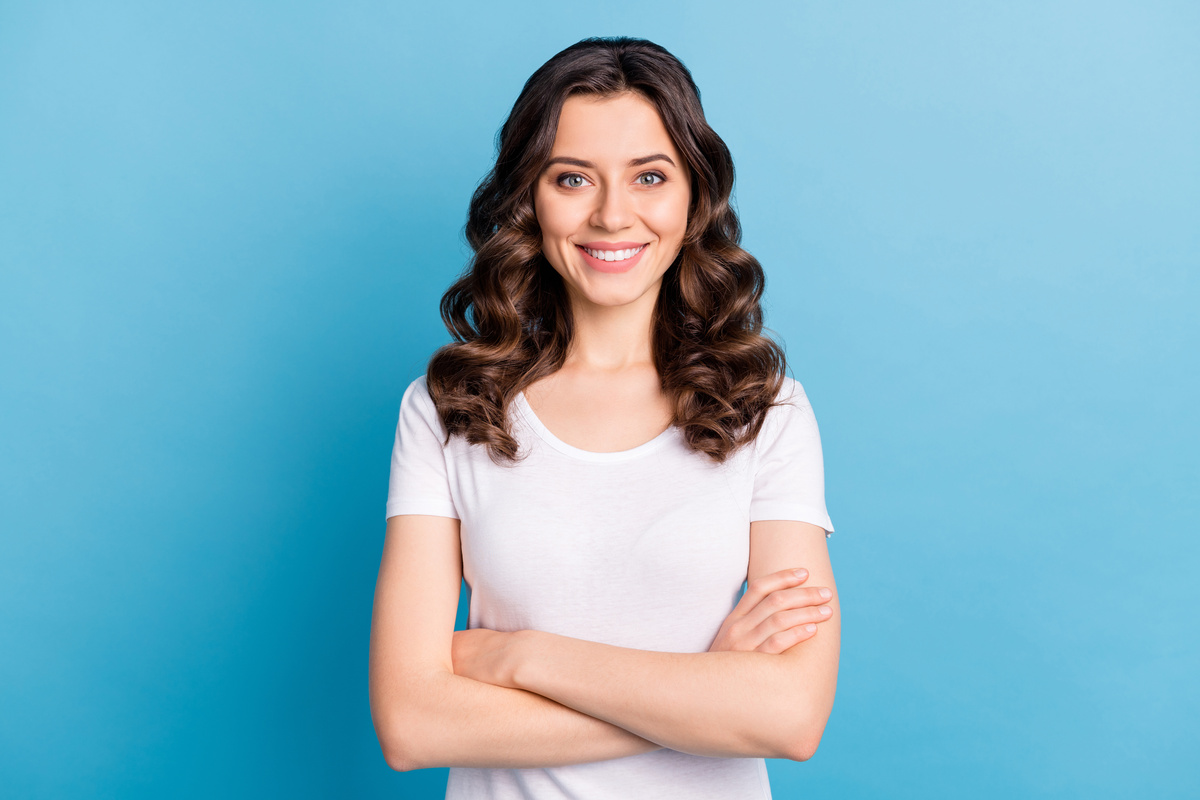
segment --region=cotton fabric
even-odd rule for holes
[[[493,463],[484,448],[455,435],[448,443],[423,375],[410,382],[402,398],[392,455],[386,515],[423,514],[459,518],[464,578],[470,590],[469,626],[504,631],[532,629],[629,648],[674,652],[706,652],[737,600],[747,577],[750,521],[801,520],[834,531],[824,500],[823,457],[816,418],[801,384],[788,376],[756,440],[719,465],[689,449],[675,426],[632,450],[604,453],[582,450],[558,439],[536,416],[522,392],[510,406],[509,417],[524,460],[510,467]],[[687,800],[772,797],[763,758],[712,758],[663,749],[624,758],[551,768],[514,769],[450,768],[446,799],[544,800],[648,797]]]

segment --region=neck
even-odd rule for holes
[[[572,298],[574,329],[571,346],[564,365],[573,369],[601,373],[640,369],[653,364],[652,335],[651,322],[658,293],[657,289],[646,292],[634,302],[618,306],[604,306]]]

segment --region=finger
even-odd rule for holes
[[[752,636],[756,636],[759,640],[764,640],[777,633],[809,624],[818,624],[832,618],[832,608],[828,606],[806,607],[778,612],[770,616],[753,631]]]
[[[797,586],[779,590],[770,594],[754,607],[745,611],[740,621],[746,628],[754,628],[764,623],[771,615],[792,609],[816,606],[830,602],[833,593],[826,587],[803,587]]]
[[[746,591],[734,610],[736,614],[740,610],[744,613],[756,607],[768,596],[774,592],[791,587],[798,586],[808,578],[808,571],[803,568],[781,570],[765,575],[748,582]]]
[[[756,646],[777,634],[809,624],[817,624],[832,618],[832,608],[827,605],[817,607],[805,607],[780,611],[771,615],[746,635],[746,639]]]
[[[773,654],[780,654],[798,643],[811,638],[817,634],[817,625],[813,623],[809,623],[785,630],[771,636],[761,644],[757,651]]]

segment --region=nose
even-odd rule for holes
[[[632,205],[632,200],[622,188],[609,185],[598,194],[598,203],[593,212],[590,222],[594,227],[614,232],[630,227],[634,213]]]

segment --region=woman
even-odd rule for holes
[[[825,509],[821,445],[815,419],[800,384],[785,375],[784,352],[762,333],[763,271],[739,245],[740,225],[728,202],[734,178],[731,154],[706,122],[691,74],[673,55],[645,39],[586,39],[554,56],[529,79],[501,131],[496,165],[472,198],[467,231],[474,262],[443,298],[442,314],[456,341],[438,351],[401,400],[387,505],[387,529],[371,630],[371,710],[385,759],[398,770],[450,765],[447,798],[770,797],[764,757],[807,759],[814,752],[832,707],[838,662],[840,613],[825,539],[833,528]],[[461,577],[471,588],[470,630],[453,632]]]

